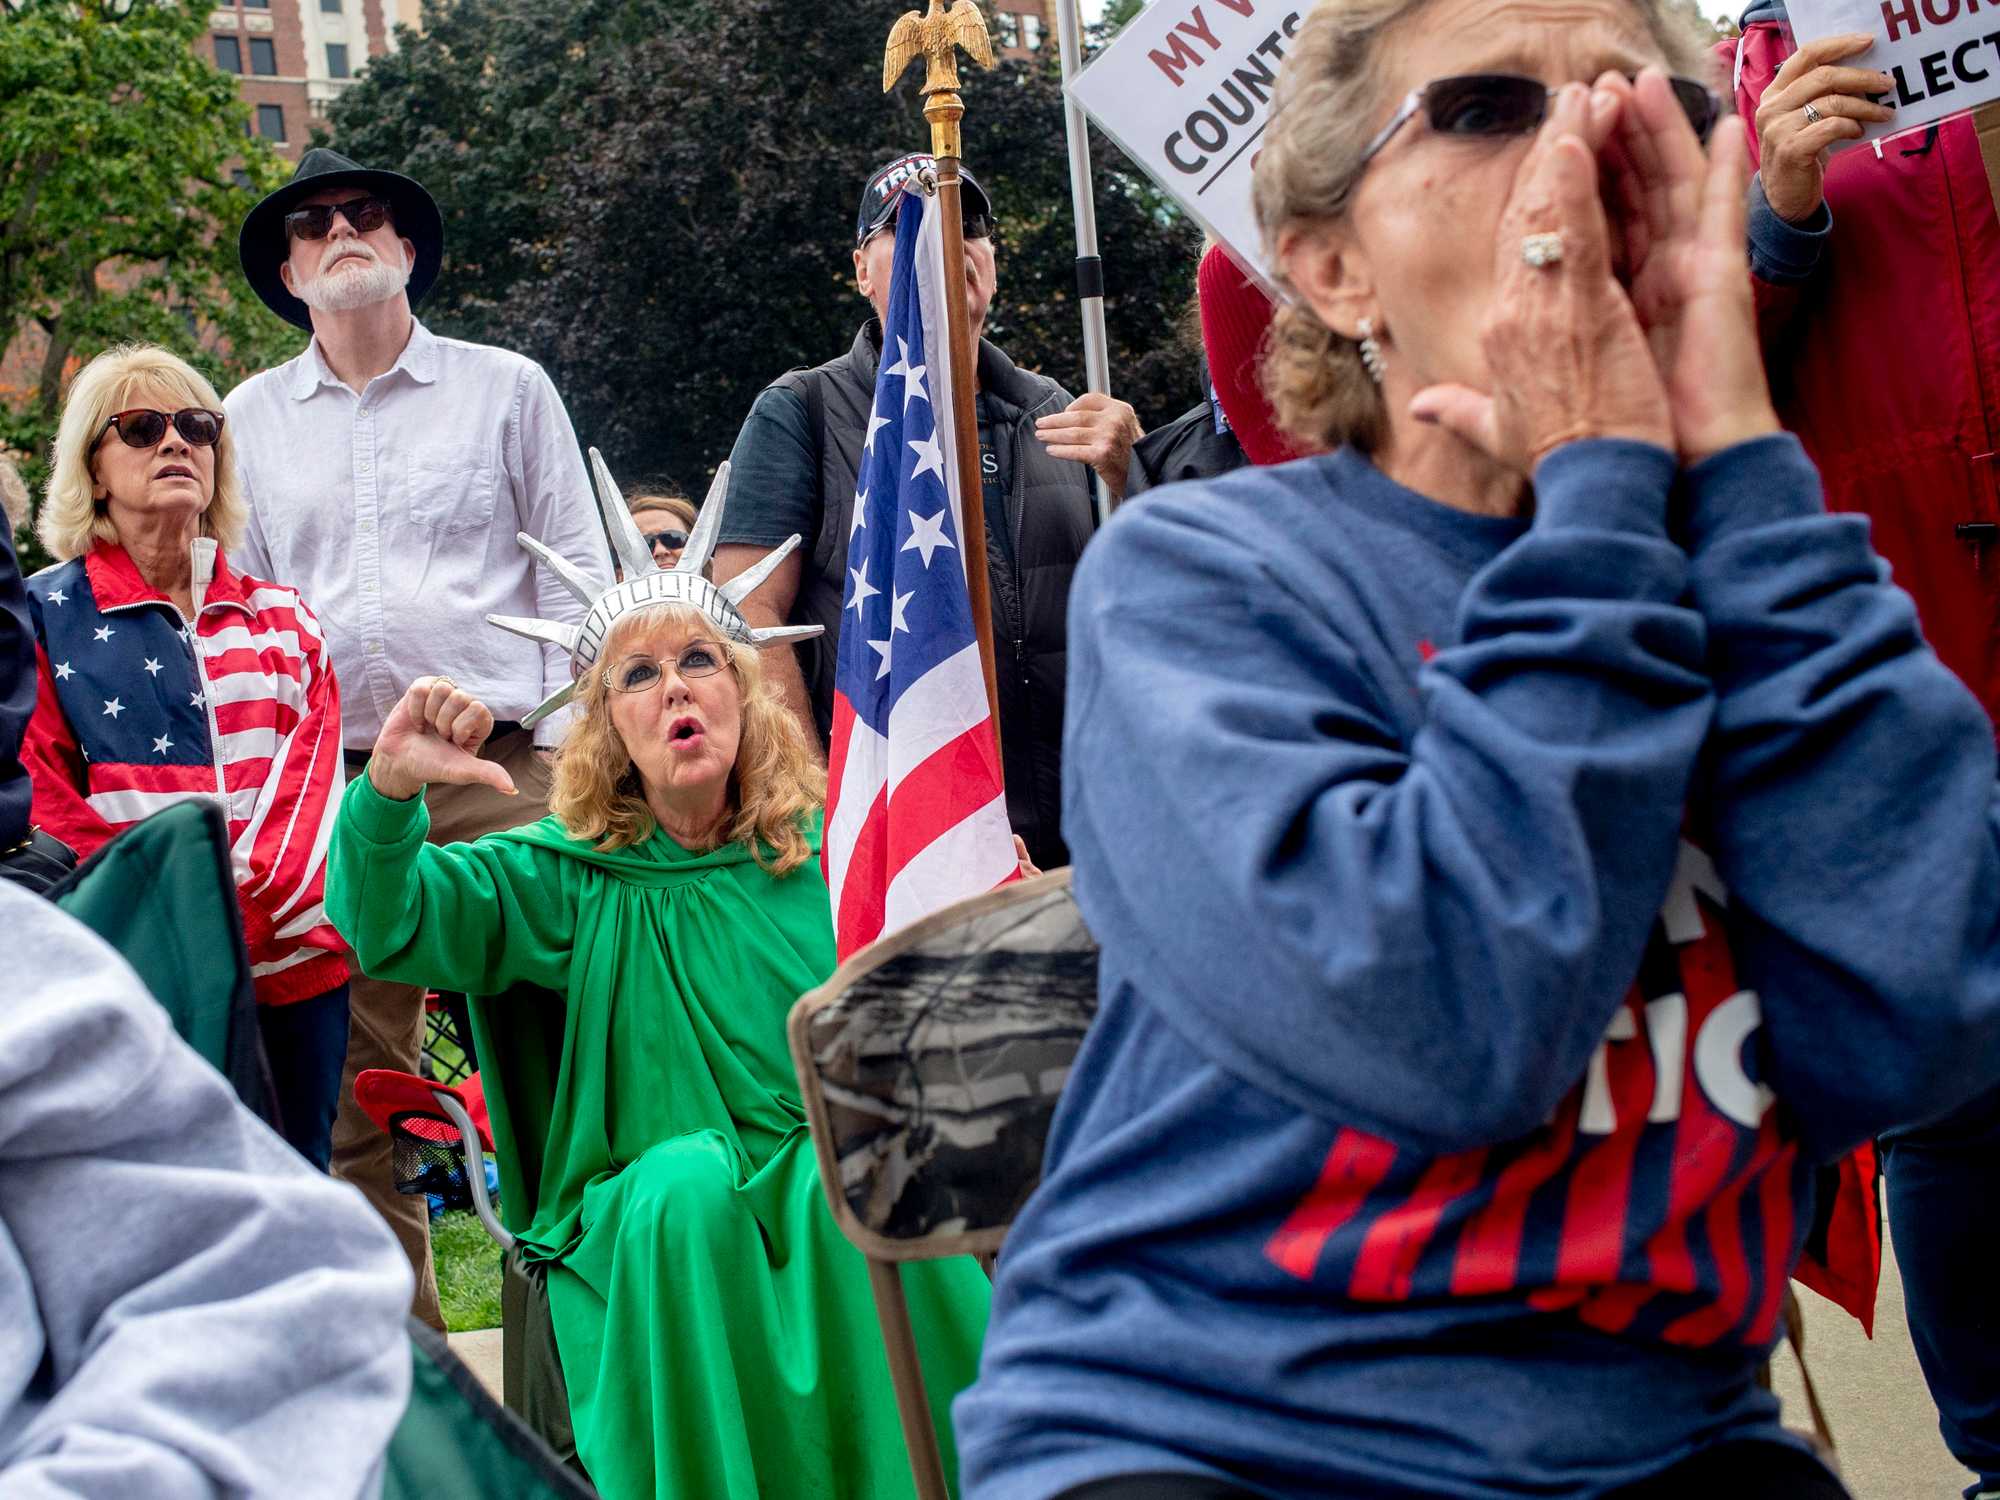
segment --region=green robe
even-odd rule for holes
[[[363,777],[346,790],[325,877],[327,911],[369,975],[491,997],[525,984],[568,997],[560,1022],[548,1003],[492,1001],[476,1010],[486,1070],[540,1072],[544,1150],[503,1177],[503,1207],[527,1254],[550,1262],[548,1290],[580,1457],[607,1500],[912,1496],[913,1488],[863,1257],[842,1238],[825,1203],[783,1032],[789,1006],[835,967],[828,895],[816,860],[775,880],[740,845],[694,855],[658,831],[642,845],[605,854],[567,836],[554,818],[467,844],[428,846],[424,802],[386,800]],[[985,1276],[969,1258],[907,1266],[904,1277],[948,1474],[956,1472],[948,1403],[974,1377],[989,1299]],[[501,1120],[509,1088],[488,1076],[497,1129],[532,1138],[522,1119]],[[560,1029],[560,1063],[551,1077],[545,1064]]]

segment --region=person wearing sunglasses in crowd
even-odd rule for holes
[[[1995,185],[2000,183],[2000,104],[1833,156],[1831,150],[1893,120],[1893,80],[1863,61],[1870,35],[1834,35],[1795,48],[1783,0],[1759,0],[1742,14],[1742,34],[1717,48],[1734,81],[1738,110],[1756,123],[1757,166],[1748,232],[1766,359],[1780,416],[1825,475],[1829,508],[1867,515],[1874,544],[1914,600],[1928,640],[2000,723],[2000,600],[1996,599],[1993,550],[2000,536],[2000,267]],[[1966,1492],[2000,1498],[2000,1278],[1992,1273],[1990,1247],[2000,1236],[2000,1090],[1940,1118],[1885,1136],[1878,1145],[1909,1327],[1949,1451],[1979,1478]],[[1875,1190],[1865,1154],[1845,1170],[1851,1182],[1830,1219],[1857,1248],[1825,1289],[1868,1322],[1876,1295]],[[1875,374],[1863,381],[1826,377],[1860,360]]]
[[[671,568],[678,562],[696,520],[696,509],[692,502],[676,493],[643,492],[630,498],[629,508],[655,563],[662,569]]]
[[[1266,375],[1284,426],[1323,455],[1163,491],[1115,519],[1075,581],[1064,815],[1080,908],[1101,945],[1100,1010],[1059,1103],[1040,1183],[1000,1257],[980,1382],[955,1405],[967,1500],[1141,1497],[1837,1497],[1841,1483],[1787,1430],[1758,1379],[1811,1218],[1813,1171],[1875,1133],[1974,1095],[2000,1073],[2000,866],[1993,738],[1977,702],[1930,651],[1857,520],[1825,513],[1815,470],[1779,427],[1761,369],[1746,254],[1747,142],[1705,83],[1707,49],[1657,0],[1322,0],[1294,40],[1254,178],[1261,228],[1291,300],[1277,317]]]
[[[137,344],[111,349],[89,362],[69,385],[37,532],[57,564],[27,580],[38,687],[21,754],[32,781],[34,823],[84,857],[129,825],[181,799],[215,799],[226,813],[264,1044],[287,1140],[308,1160],[325,1170],[348,1033],[349,965],[321,904],[325,854],[339,791],[340,698],[320,624],[293,587],[239,571],[231,557],[244,526],[244,506],[233,463],[234,435],[208,380],[167,350]]]
[[[507,769],[519,795],[505,798],[476,783],[443,791],[432,803],[433,832],[446,841],[530,822],[547,812],[550,756],[569,719],[560,711],[529,730],[520,721],[569,677],[564,653],[496,638],[482,623],[488,612],[580,621],[577,599],[514,541],[521,532],[566,555],[589,581],[609,583],[610,562],[571,425],[556,389],[536,363],[506,350],[436,336],[412,315],[440,271],[444,237],[437,204],[419,183],[316,147],[305,154],[291,180],[251,209],[238,236],[241,265],[253,291],[278,315],[312,336],[300,355],[241,384],[226,400],[247,516],[243,565],[295,581],[322,615],[343,701],[347,776],[358,775],[385,720],[416,677],[442,670],[490,704],[499,722],[481,753]],[[418,1278],[414,1314],[441,1329],[424,1199],[395,1191],[389,1138],[353,1103],[352,1077],[364,1068],[418,1071],[424,1025],[424,990],[356,975],[346,1078],[334,1133],[333,1171],[360,1188],[398,1233]]]
[[[967,314],[977,343],[975,382],[994,641],[1003,658],[998,677],[1001,738],[1009,819],[1039,867],[1067,864],[1059,826],[1065,620],[1070,578],[1094,525],[1092,475],[1102,476],[1114,497],[1124,494],[1140,425],[1131,406],[1104,394],[1073,398],[1054,381],[1021,369],[981,334],[998,285],[993,208],[981,184],[965,172],[963,194]],[[852,253],[856,285],[875,311],[845,354],[816,368],[783,374],[757,397],[731,451],[729,525],[713,563],[718,582],[733,577],[795,531],[807,539],[751,602],[754,624],[821,624],[825,636],[771,655],[769,667],[782,695],[825,754],[831,730],[838,638],[849,589],[846,562],[859,467],[869,434],[894,249],[896,215],[906,183],[934,162],[917,153],[892,159],[869,176],[861,195]]]

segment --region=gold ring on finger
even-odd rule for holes
[[[1521,241],[1521,253],[1524,263],[1538,270],[1557,266],[1563,258],[1565,248],[1562,236],[1554,231],[1526,235]]]
[[[1817,107],[1815,103],[1809,102],[1804,107],[1804,116],[1807,124],[1812,125],[1820,122],[1826,117]]]

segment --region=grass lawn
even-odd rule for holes
[[[449,1332],[460,1332],[497,1327],[501,1322],[501,1252],[471,1211],[453,1211],[431,1222],[431,1245],[441,1309]]]
[[[442,1314],[450,1332],[463,1332],[498,1327],[501,1322],[501,1252],[471,1211],[452,1211],[431,1222],[431,1248]],[[461,1053],[449,1040],[441,1040],[434,1049],[434,1061],[456,1070],[464,1065]]]

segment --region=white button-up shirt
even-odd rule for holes
[[[568,653],[511,635],[485,622],[487,612],[581,623],[585,607],[517,543],[516,532],[533,535],[607,588],[611,581],[609,551],[570,422],[552,382],[535,362],[505,350],[435,336],[418,323],[396,364],[357,395],[332,375],[315,338],[297,358],[240,384],[225,402],[250,516],[243,541],[231,558],[240,571],[295,588],[322,621],[341,695],[344,745],[369,749],[401,695],[416,677],[442,673],[479,696],[500,720],[518,720],[571,679]],[[537,745],[558,744],[572,714],[565,709],[535,727]]]

